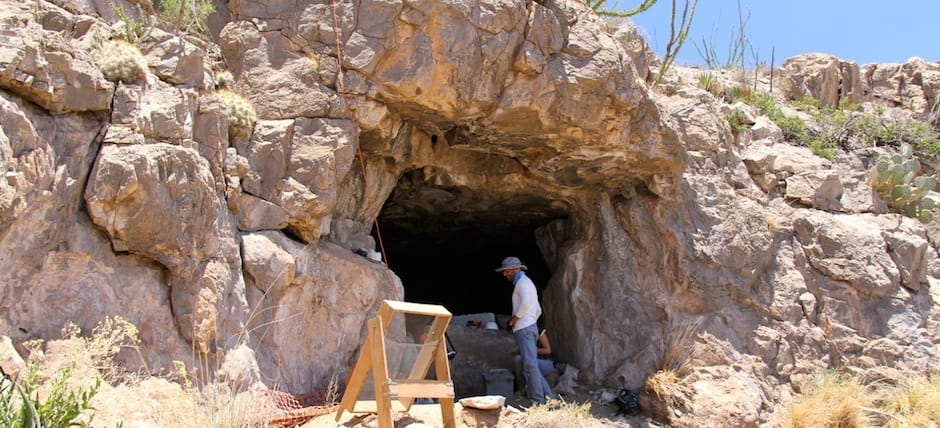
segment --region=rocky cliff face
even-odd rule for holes
[[[544,314],[559,356],[581,369],[582,381],[638,388],[657,369],[671,334],[695,321],[698,335],[688,374],[694,400],[685,422],[724,421],[737,426],[767,420],[779,400],[817,368],[847,366],[862,370],[925,370],[936,365],[938,257],[924,227],[914,220],[887,212],[863,179],[869,154],[843,153],[832,162],[783,143],[779,128],[760,119],[740,137],[733,136],[717,100],[678,72],[652,91],[646,83],[651,55],[629,24],[613,30],[578,1],[469,1],[231,2],[212,19],[217,46],[155,29],[141,45],[148,66],[145,78],[131,84],[106,81],[94,62],[95,51],[112,31],[114,12],[99,2],[0,2],[0,171],[0,333],[16,341],[53,337],[67,320],[89,329],[107,315],[121,315],[139,326],[150,368],[207,356],[220,363],[248,348],[255,361],[231,376],[305,392],[349,370],[364,336],[364,325],[382,299],[404,299],[409,286],[390,270],[350,251],[376,247],[372,222],[378,217],[402,239],[440,244],[454,239],[489,250],[509,244],[493,237],[530,232],[545,270]],[[940,67],[919,61],[895,67],[917,78],[881,77],[891,65],[864,69],[827,57],[806,57],[785,63],[790,92],[802,90],[826,102],[889,100],[922,116],[935,104]],[[249,136],[232,134],[214,82],[227,69],[234,77],[234,89],[248,98],[259,116]],[[729,391],[742,399],[714,404],[714,390]],[[461,293],[441,272],[439,294]],[[903,84],[903,97],[887,89]]]

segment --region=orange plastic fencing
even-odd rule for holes
[[[262,390],[254,395],[252,404],[254,417],[254,424],[276,428],[287,428],[299,425],[319,416],[335,413],[338,405],[337,401],[342,395],[342,391],[330,392],[328,387],[322,387],[306,393],[296,394],[272,390]]]

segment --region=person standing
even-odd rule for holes
[[[542,328],[537,340],[537,360],[539,371],[546,380],[554,370],[554,361],[550,342],[545,329]],[[514,373],[516,378],[519,391],[524,391],[526,387],[526,383],[524,379],[522,362],[520,354],[516,354],[513,358],[514,366]],[[547,383],[544,387],[546,390],[550,389]]]
[[[525,274],[526,266],[516,257],[506,257],[496,271],[501,272],[504,277],[514,285],[512,297],[512,316],[508,323],[512,330],[521,356],[524,376],[526,380],[526,396],[537,404],[544,404],[548,398],[556,398],[538,367],[536,344],[538,335],[537,321],[541,314],[541,310],[535,285]]]

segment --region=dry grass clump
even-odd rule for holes
[[[681,407],[691,395],[690,387],[672,370],[667,369],[663,370],[658,370],[654,375],[647,379],[645,386],[647,391],[651,393],[671,407]]]
[[[703,318],[699,317],[688,321],[682,322],[670,320],[665,333],[661,338],[660,347],[660,357],[657,363],[658,370],[647,380],[645,386],[647,391],[653,394],[668,406],[673,407],[682,407],[691,395],[690,388],[684,379],[690,370],[689,364],[698,347],[696,337]]]
[[[890,416],[886,422],[885,426],[893,428],[912,427],[940,427],[940,375],[936,374],[927,377],[921,376],[911,377],[893,389],[886,397],[880,406],[886,414]]]
[[[697,348],[696,337],[703,318],[699,317],[682,323],[675,320],[670,320],[665,333],[661,339],[660,348],[662,353],[657,365],[659,371],[669,371],[674,372],[676,376],[681,377],[685,376],[689,369],[688,365]]]
[[[851,428],[874,427],[905,428],[912,427],[935,428],[940,426],[940,376],[935,373],[928,376],[914,374],[899,383],[879,382],[865,385],[855,376],[843,372],[827,371],[817,375],[809,388],[790,405],[784,426],[793,428],[810,427],[826,427]]]
[[[537,428],[572,428],[591,427],[597,424],[590,412],[591,406],[589,402],[585,403],[573,403],[562,400],[557,400],[549,399],[546,404],[540,405],[534,405],[527,410],[526,427]]]
[[[871,427],[873,422],[864,410],[872,407],[872,396],[867,389],[855,376],[845,373],[833,371],[828,371],[817,375],[805,392],[799,399],[789,406],[789,419],[785,422],[785,427],[798,428],[815,428],[819,427],[834,428],[852,428]]]
[[[184,392],[188,401],[173,402],[165,403],[158,416],[159,426],[171,428],[196,427],[217,427],[221,428],[236,427],[255,427],[268,426],[262,421],[252,421],[257,400],[251,392],[237,392],[220,385],[214,385],[201,391],[197,389],[190,389]]]

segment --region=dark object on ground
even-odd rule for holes
[[[618,392],[617,398],[615,399],[618,409],[616,415],[623,414],[630,416],[639,415],[640,409],[637,395],[633,392],[625,388],[621,388]]]

